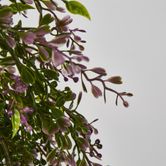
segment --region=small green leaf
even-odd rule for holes
[[[13,13],[14,12],[15,13],[23,11],[30,9],[34,9],[35,8],[27,4],[19,3],[14,3],[10,5],[10,7]]]
[[[18,110],[15,110],[14,113],[11,118],[12,124],[12,138],[16,135],[18,130],[19,130],[20,122],[20,114]]]
[[[47,25],[53,21],[55,19],[50,15],[52,14],[45,14],[47,15],[43,16],[40,22],[40,26],[43,25]]]
[[[54,161],[54,159],[56,155],[56,149],[52,149],[54,150],[50,150],[52,151],[48,153],[50,154],[47,155],[47,161],[51,162],[53,159]]]
[[[68,135],[66,135],[65,138],[67,142],[67,149],[71,149],[72,147],[72,143]]]
[[[91,19],[90,15],[88,11],[84,5],[77,1],[72,0],[70,1],[65,1],[67,0],[63,1],[65,2],[66,7],[70,13],[71,12],[73,14],[77,14],[85,17],[89,19],[90,20]]]
[[[87,164],[84,158],[81,160],[79,159],[77,162],[77,166],[87,166]]]
[[[0,57],[0,65],[8,66],[9,65],[15,65],[15,61],[14,61],[13,57],[9,56],[1,59]]]
[[[31,69],[27,67],[22,65],[21,68],[21,72],[20,72],[22,80],[26,83],[29,84],[29,83],[33,84],[35,81],[35,77],[33,71],[32,69],[31,71]]]
[[[58,78],[59,74],[54,70],[48,69],[42,69],[42,73],[43,72],[45,77],[49,80],[58,80]]]

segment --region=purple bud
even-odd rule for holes
[[[49,54],[47,50],[46,51],[45,47],[41,46],[38,47],[39,51],[40,56],[41,54],[42,60],[44,60],[45,61],[49,59]]]
[[[9,36],[7,36],[6,39],[6,41],[9,47],[14,48],[16,46],[16,42],[15,42],[14,38],[13,38]]]
[[[92,84],[91,88],[92,94],[95,96],[93,97],[99,98],[97,97],[102,96],[102,93],[100,89],[96,86]]]
[[[61,7],[57,7],[56,10],[62,13],[65,13],[65,9]]]
[[[12,66],[8,66],[7,69],[7,70],[10,74],[14,74],[16,72],[16,68]]]
[[[13,13],[9,11],[7,11],[3,13],[0,15],[0,25],[5,27],[9,27],[13,22],[13,18],[12,20]]]
[[[89,143],[88,140],[83,138],[79,138],[78,140],[79,142],[78,143],[83,151],[87,151],[85,150],[89,147]]]
[[[27,85],[21,80],[19,76],[13,75],[12,74],[11,79],[14,80],[14,84],[11,85],[11,86],[15,92],[22,93],[23,93],[28,89],[28,85]]]
[[[23,113],[33,113],[34,112],[33,108],[28,107],[24,107],[22,110]]]
[[[79,80],[79,78],[77,77],[73,77],[73,80],[76,84]]]
[[[36,34],[32,32],[26,32],[22,34],[22,39],[24,43],[28,45],[29,44],[33,44],[35,39],[36,39]]]
[[[119,76],[113,76],[104,81],[110,82],[116,84],[122,84],[122,78]]]
[[[23,125],[27,125],[27,117],[25,115],[21,114],[20,119],[21,117],[21,124]]]
[[[125,107],[129,107],[129,103],[127,101],[123,101],[124,108]]]
[[[68,80],[68,78],[66,77],[64,77],[64,81],[67,82]]]
[[[61,21],[60,19],[60,24],[63,26],[65,26],[71,23],[73,20],[68,14],[67,16],[63,17]]]
[[[13,114],[13,111],[10,109],[8,111],[7,109],[7,114],[10,118]]]
[[[64,63],[65,61],[64,54],[58,50],[54,49],[52,51],[52,62],[55,67],[56,67]]]
[[[106,72],[104,68],[98,67],[94,67],[96,68],[88,69],[91,71],[97,74],[106,75]]]
[[[47,7],[47,8],[51,10],[55,10],[56,8],[57,7],[53,4],[56,2],[52,3],[51,1],[43,1],[43,2]]]
[[[43,25],[44,26],[41,26],[38,28],[37,29],[35,32],[35,33],[37,36],[37,37],[41,36],[40,37],[45,35],[49,33],[50,31],[47,26]]]
[[[74,35],[74,40],[79,41],[81,41],[81,37],[76,35]]]
[[[60,45],[65,44],[68,39],[70,36],[71,35],[60,35],[58,36],[52,40],[50,42],[51,45],[56,47]]]
[[[28,124],[26,126],[26,130],[27,132],[31,132],[32,130],[32,126]]]
[[[81,55],[76,55],[78,56],[73,56],[72,59],[76,59],[78,62],[83,61],[89,62],[89,58],[87,56]]]

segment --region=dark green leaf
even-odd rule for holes
[[[47,25],[53,21],[55,19],[50,15],[52,14],[45,14],[47,15],[43,16],[40,22],[40,26],[43,25]]]
[[[65,102],[65,100],[64,96],[61,96],[57,98],[56,102],[56,106],[59,107],[63,106]]]
[[[90,15],[88,11],[84,5],[77,1],[64,1],[66,5],[66,7],[68,10],[70,12],[74,14],[77,14],[85,17],[89,19],[90,21],[90,18],[91,20]]]
[[[46,77],[48,78],[46,79],[53,80],[58,80],[58,78],[59,74],[54,70],[46,69],[44,69],[42,70],[45,76]]]
[[[77,162],[77,166],[87,166],[87,164],[85,160],[85,159],[80,160],[80,158]]]
[[[55,149],[51,150],[51,151],[47,156],[47,161],[51,161],[50,162],[53,160],[54,160],[56,153],[56,149]]]
[[[5,108],[5,104],[6,106],[5,102],[1,102],[0,105],[0,111],[4,110]]]
[[[53,109],[52,112],[52,116],[56,119],[62,118],[61,117],[65,114],[59,109]]]
[[[2,17],[6,15],[6,13],[11,12],[12,12],[12,8],[8,6],[0,8],[0,16]]]
[[[0,65],[8,66],[9,65],[14,65],[15,63],[15,62],[12,57],[9,56],[1,59],[0,60]]]
[[[33,71],[32,69],[31,71],[31,69],[27,67],[22,65],[21,68],[21,72],[20,72],[22,80],[26,83],[29,84],[29,83],[33,84],[35,81],[35,77]]]

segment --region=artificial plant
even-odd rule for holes
[[[95,158],[100,160],[102,156],[99,150],[102,146],[98,138],[93,142],[92,135],[97,133],[97,129],[95,129],[92,122],[88,122],[86,118],[78,112],[78,106],[82,98],[82,92],[72,92],[70,87],[59,88],[58,85],[71,80],[77,84],[81,81],[83,92],[91,91],[96,98],[102,96],[106,102],[106,91],[116,94],[116,105],[120,99],[124,106],[128,108],[128,103],[123,97],[132,95],[131,93],[123,92],[118,92],[110,87],[110,84],[122,84],[121,77],[117,76],[107,77],[106,69],[99,67],[89,68],[83,63],[89,61],[88,57],[84,55],[84,43],[87,42],[80,37],[81,33],[87,32],[79,28],[70,29],[70,25],[73,20],[69,13],[82,15],[88,19],[91,19],[89,12],[81,2],[71,0],[1,0],[0,3],[0,165],[14,166],[45,165],[59,166],[63,164],[73,166],[101,166],[93,160]],[[34,26],[30,21],[29,26],[25,26],[22,22],[22,16],[26,19],[30,10],[36,11],[36,16],[37,26]],[[87,88],[86,84],[90,84],[91,89]],[[96,82],[101,83],[101,86],[96,85]],[[18,21],[13,21],[16,16]]]

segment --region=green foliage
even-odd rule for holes
[[[21,71],[20,72],[22,80],[26,83],[29,84],[31,83],[32,85],[35,81],[35,77],[33,71],[34,70],[32,70],[26,66],[21,65],[23,66],[21,66]]]
[[[27,4],[19,3],[14,3],[9,6],[10,7],[12,12],[15,13],[25,11],[30,9],[34,9],[35,8]]]
[[[91,18],[89,13],[85,6],[81,3],[77,1],[72,1],[68,0],[70,1],[65,1],[66,7],[68,10],[70,12],[74,14],[77,14],[85,17],[89,19],[90,21]]]
[[[108,86],[111,84],[122,84],[121,76],[114,76],[106,78],[107,74],[104,68],[96,67],[88,70],[84,62],[90,61],[88,57],[84,56],[84,41],[79,34],[87,31],[77,28],[71,29],[70,26],[73,20],[69,15],[63,14],[65,10],[56,2],[52,0],[10,0],[8,5],[2,5],[0,0],[0,165],[14,166],[21,165],[25,166],[32,165],[55,165],[59,166],[63,163],[72,166],[101,166],[93,162],[93,158],[101,159],[102,155],[98,152],[102,147],[99,139],[93,141],[92,136],[98,132],[92,124],[98,120],[95,120],[90,123],[83,115],[78,112],[78,107],[83,99],[83,95],[82,91],[89,92],[87,83],[91,84],[91,92],[97,98],[103,95],[106,102],[106,91],[113,92],[116,96],[116,105],[120,99],[124,106],[128,108],[128,102],[123,98],[133,94],[125,92],[118,92]],[[69,12],[83,16],[90,19],[89,13],[84,5],[77,1],[62,1]],[[28,27],[24,26],[22,19],[13,22],[13,16],[18,13],[28,19],[28,11],[32,9],[39,13],[36,16],[37,26],[33,26],[31,22]],[[68,87],[60,86],[69,80],[73,81],[75,86],[79,86],[78,82],[82,83],[82,90],[79,94],[75,93]],[[96,82],[102,83],[96,86]],[[61,12],[61,14],[56,13]]]

